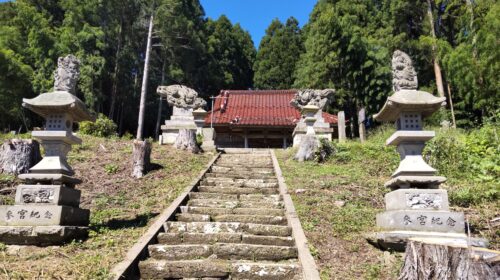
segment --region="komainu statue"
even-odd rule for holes
[[[75,95],[76,82],[77,83],[79,76],[79,66],[80,62],[74,55],[70,54],[65,57],[58,57],[58,67],[54,74],[54,91],[65,91]]]
[[[396,50],[393,55],[392,60],[393,89],[395,93],[396,92],[402,90],[416,90],[418,86],[417,74],[413,66],[411,58],[405,53],[399,50]]]
[[[162,96],[165,97],[169,105],[185,109],[191,109],[195,110],[206,106],[206,101],[201,98],[198,98],[198,93],[194,90],[188,87],[181,85],[173,85],[169,86],[159,86],[157,89],[157,93]]]
[[[304,89],[306,90],[301,90],[296,93],[295,97],[291,100],[290,104],[294,107],[300,110],[307,105],[313,105],[319,107],[320,110],[323,110],[326,105],[331,102],[331,100],[336,90],[332,89],[317,90],[313,89]]]

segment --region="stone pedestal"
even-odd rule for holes
[[[23,99],[23,106],[45,118],[44,131],[33,131],[31,135],[39,140],[45,151],[45,157],[27,173],[18,177],[26,183],[17,186],[16,192],[15,205],[0,207],[0,242],[7,244],[36,245],[58,245],[76,239],[87,238],[90,211],[79,207],[81,192],[75,189],[75,185],[82,181],[72,177],[74,172],[67,162],[67,155],[72,145],[81,143],[81,139],[72,133],[73,122],[95,119],[87,110],[83,102],[69,92],[60,90],[53,92],[42,94],[33,99]],[[74,90],[75,77],[65,79],[65,69],[58,69],[56,75],[56,91],[60,87],[70,90]],[[75,58],[71,56],[59,60],[59,67],[75,67]]]
[[[214,128],[204,128],[202,129],[203,141],[201,147],[205,152],[214,151],[216,150],[215,141],[216,133]]]
[[[330,127],[330,124],[325,122],[320,109],[319,111],[315,112],[314,115],[315,120],[312,126],[315,134],[318,139],[323,138],[328,139],[330,142],[332,139],[333,128]],[[299,147],[302,139],[307,133],[307,125],[304,116],[297,124],[292,134],[293,138],[293,147]]]
[[[174,144],[177,137],[180,129],[187,129],[197,131],[197,126],[194,119],[193,113],[193,109],[185,109],[173,106],[173,114],[170,120],[166,120],[164,125],[161,126],[162,132],[162,142],[159,144],[167,144],[171,145]]]

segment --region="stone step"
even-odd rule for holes
[[[177,221],[188,222],[209,222],[210,220],[210,215],[199,214],[185,213],[181,213],[176,215]]]
[[[265,182],[267,183],[255,182],[250,181],[248,182],[243,181],[235,182],[227,181],[211,182],[207,182],[207,184],[205,184],[202,180],[201,185],[202,186],[208,186],[229,187],[239,187],[260,188],[277,188],[279,187],[278,182]]]
[[[151,257],[156,259],[175,260],[184,260],[206,258],[213,254],[212,245],[192,244],[185,245],[185,244],[170,245],[160,244],[148,245],[148,250]]]
[[[141,278],[146,279],[172,279],[193,278],[197,279],[210,278],[217,278],[237,280],[245,279],[250,280],[301,280],[300,276],[301,272],[300,267],[296,261],[285,262],[281,263],[260,262],[246,261],[231,261],[214,259],[173,261],[165,260],[149,259],[140,263],[139,266],[141,273]]]
[[[288,246],[260,245],[236,243],[216,243],[211,245],[201,244],[181,244],[173,245],[157,244],[148,246],[150,256],[156,259],[175,260],[184,260],[205,258],[235,260],[241,259],[250,260],[256,260],[279,261],[297,258],[298,255],[297,248]]]
[[[261,215],[219,215],[217,216],[213,216],[211,220],[217,222],[229,222],[252,223],[259,224],[278,225],[287,225],[287,221],[285,217],[281,216]]]
[[[190,199],[187,204],[189,206],[210,207],[229,208],[264,208],[283,209],[283,202],[279,201],[243,201],[236,199],[226,200],[228,199]]]
[[[225,208],[209,207],[187,206],[181,206],[181,212],[184,213],[198,214],[214,216],[221,215],[229,215],[233,214],[240,215],[257,215],[280,216],[284,216],[284,209],[260,208]]]
[[[216,173],[206,173],[205,176],[207,178],[223,178],[242,179],[268,179],[275,178],[275,176],[274,175],[266,174],[256,174],[249,172],[244,174]]]
[[[164,224],[165,233],[203,233],[207,234],[212,233],[242,233],[254,235],[275,236],[287,237],[292,235],[291,227],[279,225],[271,225],[247,223],[229,222],[171,222],[169,221]]]
[[[224,194],[220,193],[202,192],[192,192],[188,195],[190,199],[211,199],[234,200],[246,201],[273,202],[278,202],[282,200],[281,195],[275,194],[271,195],[257,194]]]
[[[172,245],[179,244],[203,244],[226,243],[240,243],[260,245],[290,246],[295,246],[294,239],[290,236],[282,237],[284,236],[274,236],[256,235],[241,233],[196,233],[181,232],[177,233],[160,233],[158,236],[158,244],[168,244]]]
[[[251,172],[259,174],[274,174],[274,169],[271,167],[258,167],[230,166],[222,166],[217,164],[217,165],[212,166],[211,171],[213,173],[218,173],[239,172]]]
[[[201,192],[221,193],[224,194],[275,194],[279,194],[279,189],[277,188],[261,188],[239,187],[228,187],[208,186],[199,186],[198,189]]]
[[[201,181],[203,184],[224,183],[275,183],[279,181],[275,178],[259,179],[238,179],[230,178],[215,177],[211,178],[205,178]]]

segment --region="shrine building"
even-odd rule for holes
[[[215,130],[215,145],[222,148],[226,147],[247,148],[286,148],[292,146],[293,142],[293,131],[301,117],[300,111],[292,106],[290,102],[294,97],[298,90],[221,90],[219,95],[215,97],[212,106],[213,110],[208,113],[205,119],[205,127],[213,127]],[[336,134],[337,116],[324,112],[323,111],[322,115],[326,124],[327,122]]]

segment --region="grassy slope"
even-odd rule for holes
[[[31,246],[18,247],[14,246],[0,246],[0,279],[34,279],[38,276],[42,279],[108,279],[111,268],[123,258],[127,251],[145,231],[159,213],[171,203],[204,167],[212,157],[208,155],[195,155],[154,144],[152,155],[152,160],[156,168],[139,181],[129,177],[131,170],[130,166],[131,150],[130,141],[118,139],[106,139],[83,136],[84,145],[74,147],[69,156],[71,164],[76,172],[76,177],[83,179],[83,183],[76,187],[82,191],[82,202],[80,207],[91,209],[91,223],[90,238],[82,242],[76,242],[60,247],[52,247],[42,248]],[[0,189],[15,185],[9,177],[0,182]],[[12,204],[14,193],[1,197],[5,203]]]
[[[399,163],[399,157],[394,147],[385,147],[383,143],[392,133],[393,129],[383,129],[372,135],[367,143],[349,142],[345,144],[337,145],[337,154],[325,163],[319,164],[311,162],[299,163],[293,160],[294,150],[276,151],[281,167],[307,237],[311,245],[311,250],[320,267],[322,279],[396,279],[401,262],[401,254],[378,251],[364,240],[363,234],[375,230],[375,214],[384,210],[383,195],[389,191],[382,187]],[[499,249],[498,229],[496,232],[486,226],[487,222],[498,214],[498,202],[494,200],[482,201],[468,207],[458,207],[452,202],[452,211],[464,211],[472,224],[476,229],[476,234],[490,239],[493,248]],[[471,185],[469,181],[451,178],[449,185],[441,186],[453,192],[460,190],[460,184]],[[345,206],[339,207],[335,205],[336,200],[346,202]],[[296,192],[297,189],[305,189],[305,192]]]

